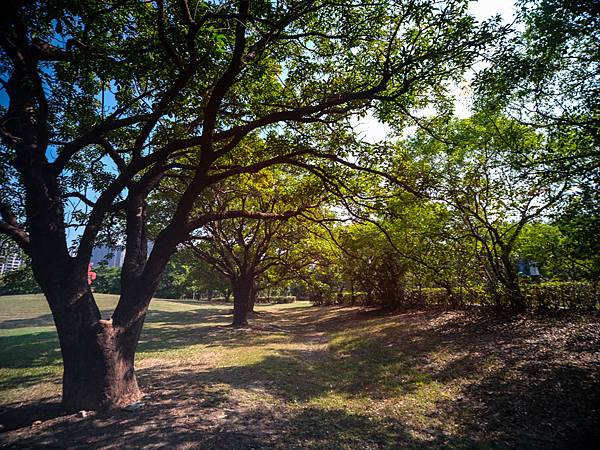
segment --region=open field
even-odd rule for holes
[[[228,328],[230,304],[196,304],[157,300],[152,303],[140,343],[137,361],[138,374],[146,396],[142,410],[91,414],[87,417],[57,415],[61,375],[60,354],[49,311],[41,296],[0,297],[0,420],[8,430],[21,424],[21,428],[0,434],[0,445],[17,447],[170,448],[345,448],[349,449],[390,448],[593,448],[600,428],[600,320],[598,316],[497,319],[475,312],[411,311],[392,314],[358,308],[311,307],[306,303],[260,306],[250,329]],[[100,307],[108,312],[114,304],[115,296],[98,295]]]

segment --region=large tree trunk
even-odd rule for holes
[[[46,295],[52,307],[59,338],[64,367],[63,380],[63,407],[70,412],[81,410],[97,410],[120,406],[134,402],[140,399],[142,395],[137,383],[134,368],[134,356],[142,325],[144,314],[130,327],[119,327],[113,326],[112,320],[102,320],[90,291],[86,290],[82,296],[64,295],[60,298],[56,295]]]
[[[134,368],[134,358],[136,342],[132,340],[129,333],[119,333],[112,325],[111,321],[101,320],[94,328],[82,327],[78,329],[72,329],[68,336],[61,338],[61,347],[64,363],[63,388],[63,406],[67,411],[88,410],[95,410],[121,406],[134,402],[140,399],[142,395],[137,383]]]
[[[134,355],[148,305],[167,261],[182,237],[188,233],[185,225],[194,201],[204,185],[201,181],[208,169],[209,161],[200,165],[171,222],[158,236],[151,257],[147,255],[145,199],[160,181],[164,171],[163,160],[148,166],[132,162],[108,185],[95,200],[74,256],[70,253],[65,229],[63,184],[60,178],[74,152],[91,144],[101,144],[110,120],[97,125],[61,149],[59,156],[50,163],[46,155],[52,128],[48,126],[49,114],[38,61],[56,61],[69,59],[70,55],[45,43],[29,42],[30,34],[23,19],[20,2],[8,2],[1,21],[1,45],[14,66],[9,80],[4,85],[10,100],[9,108],[2,116],[0,133],[3,143],[15,150],[14,163],[25,191],[25,208],[28,229],[23,228],[7,204],[0,203],[0,215],[5,223],[2,232],[9,235],[31,258],[35,279],[42,288],[52,311],[59,338],[64,364],[63,387],[63,404],[67,410],[98,409],[121,405],[137,400],[141,395],[134,372]],[[103,320],[87,283],[88,264],[97,235],[107,214],[114,214],[113,203],[125,189],[128,193],[126,206],[127,222],[127,247],[121,282],[121,297],[111,320]],[[193,73],[190,69],[188,78],[181,78],[184,85]],[[135,178],[142,168],[144,173]],[[174,96],[180,87],[172,91]]]
[[[235,327],[242,327],[248,325],[247,317],[248,313],[248,308],[251,301],[252,291],[252,281],[246,277],[242,277],[232,281],[234,300],[233,323],[231,324]]]

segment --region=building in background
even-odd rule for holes
[[[19,269],[24,263],[24,258],[23,253],[17,250],[10,249],[3,251],[0,255],[0,276],[7,272]]]
[[[115,268],[120,268],[123,266],[125,255],[125,248],[119,246],[115,247],[101,246],[93,248],[91,259],[90,261],[93,267],[97,267],[99,265],[104,265]],[[148,254],[152,251],[153,245],[153,241],[148,241]]]
[[[105,265],[109,267],[119,268],[123,265],[125,254],[125,249],[120,247],[113,248],[106,246],[100,246],[93,249],[91,258],[90,262],[92,263],[93,267],[100,265]]]

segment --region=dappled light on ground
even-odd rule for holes
[[[5,427],[17,429],[0,434],[2,443],[15,446],[125,448],[141,447],[206,448],[585,448],[594,442],[600,399],[600,326],[597,317],[524,317],[500,320],[480,312],[411,311],[391,313],[358,308],[310,307],[306,304],[260,306],[248,329],[229,328],[231,305],[156,302],[148,316],[139,347],[137,371],[145,393],[144,407],[136,412],[118,411],[94,413],[87,417],[60,415],[59,401],[61,366],[55,332],[46,326],[44,314],[30,309],[25,319],[3,316],[0,332],[2,363],[0,386],[4,403],[0,418]]]

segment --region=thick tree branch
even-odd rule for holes
[[[11,238],[26,254],[30,255],[30,242],[28,233],[20,226],[15,215],[11,212],[9,207],[4,203],[0,203],[0,215],[2,219],[0,222],[0,233],[4,234]]]

